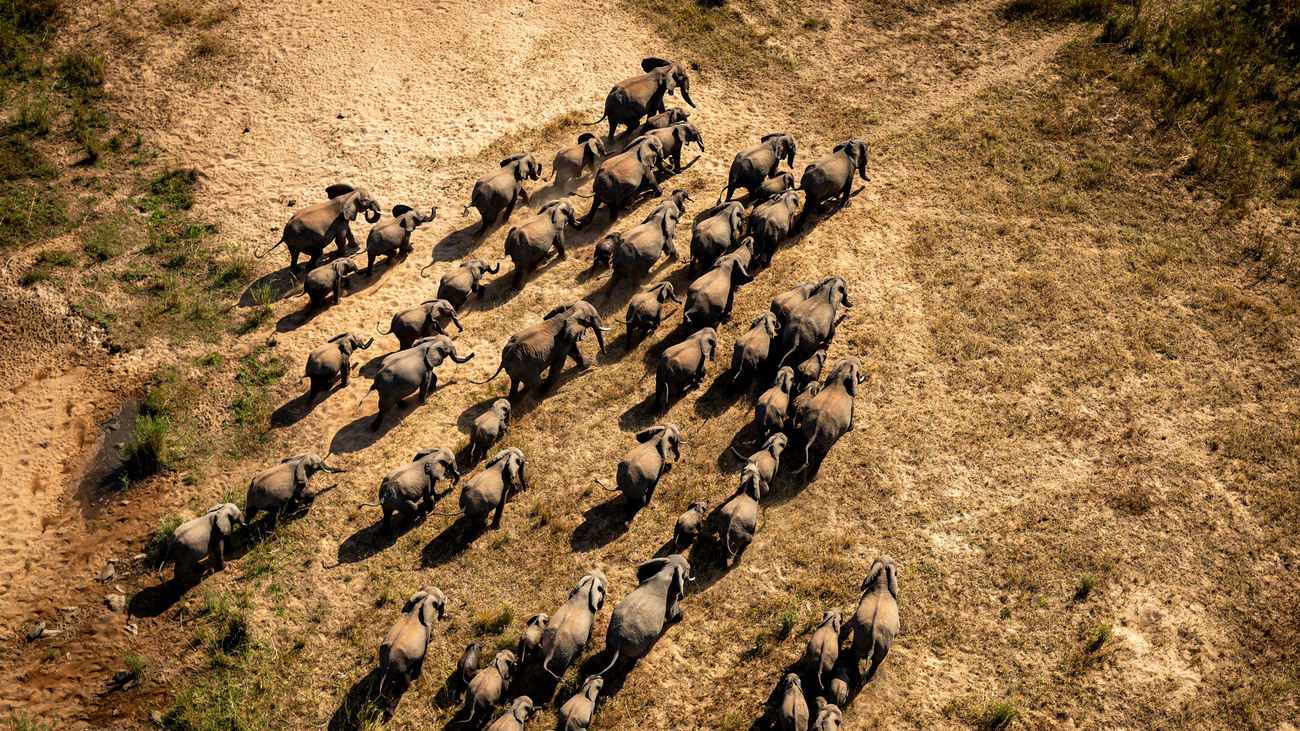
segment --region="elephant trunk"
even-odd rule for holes
[[[326,465],[323,465],[321,470],[329,474],[336,474],[343,473],[347,470],[340,468],[333,468]]]
[[[368,349],[373,343],[376,338],[372,337],[370,339],[364,342],[361,346],[362,349]]]
[[[382,214],[377,210],[367,210],[364,214],[366,222],[372,224],[377,223],[380,219]]]
[[[680,88],[683,100],[692,108],[696,107],[691,98],[689,92],[689,82],[681,84]]]
[[[854,305],[850,302],[847,293],[846,289],[842,296],[841,301],[844,307],[848,308],[852,308]]]
[[[494,267],[490,267],[486,268],[486,271],[491,274],[496,274],[499,272],[501,264],[498,264]]]
[[[606,352],[605,343],[602,332],[610,329],[599,326],[596,326],[594,330],[598,343],[600,352],[603,354]]]
[[[457,363],[465,363],[473,359],[475,354],[472,352],[466,356],[462,357],[458,357],[455,352],[454,347],[450,354],[452,360]]]
[[[859,175],[862,180],[866,181],[870,180],[866,173],[868,161],[868,151],[864,145],[861,159],[859,163],[858,170]]]

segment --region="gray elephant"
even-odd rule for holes
[[[824,613],[823,619],[808,641],[803,658],[804,669],[811,676],[816,678],[819,693],[824,693],[826,688],[826,678],[834,668],[839,656],[839,648],[842,619],[841,613],[838,609],[832,608]]]
[[[393,220],[372,226],[367,238],[366,252],[367,258],[367,266],[365,272],[368,275],[372,273],[375,260],[378,256],[385,256],[390,263],[396,256],[409,254],[413,250],[410,241],[412,232],[420,225],[435,220],[438,206],[432,206],[429,215],[422,214],[410,207],[403,205],[396,205],[392,210]]]
[[[657,410],[672,400],[674,394],[699,385],[705,376],[706,361],[713,361],[716,348],[717,333],[711,326],[698,331],[679,344],[666,349],[661,356],[656,369],[656,387],[653,408]]]
[[[792,231],[798,206],[798,191],[789,190],[756,206],[749,217],[747,229],[755,240],[755,249],[760,262],[766,265],[770,263],[776,250]]]
[[[482,668],[475,674],[466,691],[466,698],[464,710],[468,715],[461,723],[470,724],[481,710],[490,712],[508,693],[512,677],[517,666],[516,656],[509,650],[501,650],[490,664]]]
[[[766,439],[769,435],[782,431],[787,423],[791,393],[794,380],[793,368],[786,366],[779,369],[772,386],[759,397],[755,405],[755,423],[760,429],[762,438]]]
[[[654,285],[633,297],[629,303],[624,322],[627,327],[628,348],[632,347],[638,331],[643,331],[644,335],[654,332],[661,324],[663,313],[663,305],[665,301],[682,302],[676,297],[672,283],[664,281]]]
[[[778,324],[783,328],[788,322],[790,312],[796,307],[807,299],[818,283],[811,281],[804,281],[794,287],[779,294],[771,302],[770,311],[776,315]]]
[[[782,366],[789,360],[793,365],[832,340],[836,330],[839,307],[852,308],[847,293],[847,282],[843,276],[833,275],[824,278],[813,288],[807,299],[792,309],[782,333],[782,345],[785,352],[780,362]]]
[[[725,192],[725,200],[730,201],[736,188],[744,188],[752,197],[764,181],[776,175],[781,160],[786,159],[788,166],[793,166],[796,149],[794,137],[785,133],[772,133],[762,137],[758,145],[742,150],[734,158],[729,171],[728,182]],[[720,203],[724,198],[720,195]]]
[[[346,184],[335,184],[326,189],[327,201],[309,206],[297,212],[286,225],[279,241],[263,252],[254,254],[257,259],[263,258],[282,243],[287,246],[291,257],[290,271],[298,271],[298,259],[301,254],[308,254],[308,270],[314,269],[328,244],[334,241],[341,256],[348,249],[354,249],[358,246],[348,224],[356,219],[357,213],[364,213],[367,223],[376,223],[382,214],[378,203],[365,188],[355,188]]]
[[[678,124],[687,122],[691,112],[681,107],[673,107],[647,117],[644,122],[625,131],[621,138],[626,141],[634,141],[638,138],[662,130],[667,129]],[[659,138],[667,145],[667,139]],[[632,142],[625,146],[631,146]]]
[[[468,644],[457,663],[456,670],[456,676],[462,685],[467,686],[477,673],[480,667],[484,646],[481,641],[475,640]]]
[[[237,506],[232,503],[224,503],[212,507],[202,515],[180,525],[173,532],[158,569],[159,578],[162,579],[164,567],[169,563],[174,563],[173,581],[181,584],[194,573],[199,562],[210,557],[214,570],[219,571],[225,569],[225,553],[230,547],[232,533],[236,524],[245,525],[246,521]]]
[[[529,198],[523,184],[528,180],[536,181],[540,178],[541,167],[530,153],[518,153],[501,161],[500,168],[479,178],[474,185],[470,203],[464,207],[462,216],[472,207],[478,210],[481,217],[480,226],[471,237],[476,242],[504,211],[504,220],[508,221],[520,198],[526,205]]]
[[[766,367],[770,360],[773,343],[779,333],[780,326],[775,314],[769,311],[758,316],[747,331],[738,337],[734,345],[732,358],[729,370],[734,387],[741,387]]]
[[[662,634],[666,623],[679,621],[683,615],[679,604],[685,593],[685,583],[690,575],[690,563],[678,553],[664,558],[653,559],[638,565],[636,573],[638,587],[621,601],[613,611],[606,634],[606,650],[613,654],[610,664],[599,674],[603,676],[622,660],[636,660],[642,657]]]
[[[472,352],[463,357],[457,356],[455,344],[443,334],[419,340],[410,348],[393,353],[386,357],[370,388],[359,403],[364,402],[371,392],[377,393],[379,401],[377,414],[369,429],[378,430],[387,415],[399,401],[413,394],[417,395],[418,403],[423,404],[437,388],[437,376],[434,369],[449,356],[454,363],[466,363],[475,356]]]
[[[449,301],[458,311],[472,294],[483,295],[485,289],[481,282],[484,273],[497,274],[500,268],[499,264],[493,266],[480,257],[463,261],[460,266],[448,272],[441,278],[437,292],[437,299]],[[432,262],[420,271],[423,277],[423,271],[436,262]]]
[[[536,708],[529,696],[519,696],[513,700],[510,707],[506,712],[487,727],[486,731],[524,731],[527,721]]]
[[[435,299],[423,302],[416,306],[395,313],[390,322],[390,329],[386,332],[379,330],[379,323],[375,323],[375,330],[379,335],[393,334],[398,340],[400,350],[405,350],[411,347],[417,340],[435,335],[447,335],[447,327],[453,323],[459,331],[465,330],[456,317],[456,307],[446,299]]]
[[[753,476],[746,476],[730,499],[718,511],[718,535],[722,538],[726,549],[733,559],[739,560],[758,530],[759,503],[764,495],[762,483]]]
[[[508,432],[508,423],[511,415],[512,407],[510,401],[504,398],[500,398],[495,400],[489,409],[475,419],[471,432],[468,457],[472,463],[480,457],[486,456],[488,449]]]
[[[552,387],[557,380],[567,359],[573,359],[579,368],[585,368],[587,364],[577,346],[588,328],[595,330],[600,353],[606,352],[602,332],[609,330],[603,326],[600,315],[589,302],[579,301],[555,316],[516,332],[503,346],[500,367],[485,381],[471,381],[478,386],[493,380],[503,369],[512,381],[509,396],[512,400],[520,393],[521,384],[528,393],[537,394]],[[549,369],[545,382],[541,374]]]
[[[635,146],[602,162],[593,181],[592,206],[582,221],[584,225],[592,222],[600,205],[604,204],[610,211],[612,221],[616,220],[623,209],[628,207],[637,194],[645,187],[650,187],[656,197],[663,194],[655,174],[656,169],[662,167],[663,149],[659,139],[645,136]]]
[[[415,455],[412,461],[389,472],[381,481],[378,502],[361,504],[357,507],[381,507],[383,512],[383,530],[390,530],[392,513],[400,513],[409,520],[419,515],[431,512],[440,498],[444,495],[437,492],[437,482],[450,478],[454,484],[458,483],[461,476],[456,467],[455,456],[449,449],[438,447],[421,450]]]
[[[680,458],[680,430],[675,424],[665,423],[648,428],[635,435],[639,445],[628,452],[620,462],[616,472],[616,489],[607,488],[597,480],[597,484],[608,491],[624,493],[632,504],[642,507],[648,504],[659,481]]]
[[[613,251],[608,283],[605,289],[605,297],[610,296],[621,281],[628,278],[637,281],[646,277],[659,258],[666,253],[669,259],[676,261],[680,258],[673,243],[677,225],[684,211],[684,202],[691,200],[684,190],[676,190],[656,207],[647,217],[643,223],[618,236]]]
[[[753,278],[747,271],[739,257],[729,255],[719,259],[710,270],[701,275],[689,285],[683,310],[683,324],[688,331],[705,326],[711,326],[730,318],[736,289]]]
[[[540,648],[543,634],[549,619],[549,615],[539,612],[528,619],[518,641],[516,653],[520,665],[525,665],[529,662],[530,658],[535,659]]]
[[[251,523],[260,511],[278,511],[291,506],[300,501],[311,502],[317,495],[308,488],[309,481],[317,472],[342,473],[343,469],[331,468],[315,452],[305,452],[285,459],[281,463],[260,472],[251,479],[247,492],[245,508],[246,521]]]
[[[578,144],[561,150],[555,156],[552,166],[552,177],[555,187],[564,190],[575,180],[579,179],[588,168],[593,172],[597,169],[602,158],[606,156],[607,152],[603,142],[596,136],[590,133],[583,133],[578,138]]]
[[[808,384],[820,381],[821,375],[828,352],[826,348],[820,348],[794,368],[794,383],[796,389],[801,389]]]
[[[641,64],[644,74],[626,79],[614,86],[606,97],[603,117],[588,125],[593,125],[608,120],[609,126],[609,140],[614,140],[619,125],[631,129],[644,117],[664,111],[663,96],[680,89],[683,100],[692,107],[695,106],[689,95],[690,80],[686,65],[680,62],[671,62],[660,58],[648,57]]]
[[[807,731],[809,722],[809,710],[804,695],[799,675],[790,672],[783,681],[784,689],[778,717],[782,731]]]
[[[815,475],[823,459],[838,439],[853,428],[854,404],[859,384],[867,378],[857,357],[849,356],[839,360],[823,383],[820,392],[809,401],[798,426],[805,439],[805,464],[797,472],[807,471],[811,475]]]
[[[821,385],[819,382],[813,382],[806,385],[792,401],[790,407],[791,421],[791,425],[797,430],[802,422],[804,417],[807,413],[808,406],[813,398],[821,391]]]
[[[682,172],[681,158],[684,150],[691,143],[696,144],[702,154],[705,150],[701,135],[697,127],[692,123],[683,121],[661,129],[655,129],[644,132],[642,136],[653,137],[659,140],[663,149],[662,156],[665,161],[670,161],[672,172],[677,173]]]
[[[580,692],[569,698],[560,708],[557,714],[557,720],[556,731],[586,731],[593,717],[597,700],[603,687],[603,679],[598,675],[592,675],[585,679]]]
[[[866,174],[869,149],[867,142],[860,139],[853,139],[837,144],[831,153],[809,164],[803,172],[798,189],[805,193],[805,202],[797,223],[797,230],[804,230],[809,215],[838,195],[841,209],[851,205],[850,194],[855,170],[864,182],[871,180]]]
[[[841,662],[836,665],[830,685],[830,696],[829,700],[839,707],[844,707],[847,703],[850,691],[849,684],[848,670],[844,663]]]
[[[621,239],[621,233],[617,232],[611,232],[604,237],[593,247],[592,262],[590,269],[593,272],[612,265],[613,253],[617,245]]]
[[[879,665],[885,659],[900,628],[897,603],[898,585],[896,564],[890,556],[882,555],[875,560],[861,586],[862,595],[858,606],[850,621],[853,637],[851,646],[853,655],[852,665],[854,674],[860,673],[860,663],[864,660],[868,661],[867,679],[874,677]]]
[[[760,484],[760,492],[764,495],[768,491],[779,467],[781,454],[788,445],[788,436],[783,433],[776,433],[767,438],[758,451],[746,458],[732,446],[732,451],[737,457],[746,461],[741,473],[742,482],[756,478]]]
[[[571,201],[565,198],[545,204],[535,216],[509,231],[505,239],[504,252],[514,263],[513,289],[521,290],[525,279],[544,259],[553,246],[561,260],[568,257],[564,247],[564,230],[566,222],[577,230],[581,228],[575,218],[575,211]]]
[[[484,470],[468,481],[461,491],[459,500],[460,510],[454,513],[434,514],[444,517],[455,517],[463,515],[477,523],[490,514],[492,519],[489,527],[498,528],[506,503],[517,492],[513,484],[517,482],[520,490],[528,490],[524,473],[525,459],[522,451],[513,446],[502,450],[484,465]]]
[[[346,388],[350,382],[351,364],[350,358],[355,349],[368,349],[375,338],[363,341],[359,335],[352,333],[341,333],[310,352],[305,365],[304,374],[299,380],[310,379],[309,401],[314,399],[318,394],[327,390],[337,379],[342,387]]]
[[[566,601],[551,617],[542,634],[541,652],[543,657],[542,667],[554,678],[560,679],[574,660],[581,654],[590,638],[595,616],[603,607],[607,585],[605,574],[598,570],[592,570],[583,576],[571,591]]]
[[[730,202],[717,205],[702,212],[695,218],[690,246],[690,273],[694,275],[698,268],[704,270],[709,269],[718,258],[741,238],[745,216],[745,206],[739,202]]]
[[[412,595],[403,606],[401,614],[382,641],[379,650],[379,667],[382,674],[379,687],[381,694],[385,683],[391,680],[397,687],[390,707],[404,694],[412,681],[420,677],[428,644],[432,636],[434,622],[443,619],[447,597],[437,587],[425,586]]]
[[[330,263],[311,270],[305,277],[302,294],[308,295],[310,302],[308,310],[313,312],[325,307],[331,294],[336,305],[340,302],[343,288],[348,285],[347,276],[359,271],[355,263],[351,258],[340,258]]]
[[[688,507],[678,518],[674,527],[673,547],[676,552],[684,546],[689,547],[697,537],[711,502],[707,499],[703,501],[692,502]]]
[[[793,173],[789,171],[781,171],[761,184],[753,194],[752,199],[755,205],[775,198],[790,190],[795,188]]]

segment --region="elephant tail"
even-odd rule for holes
[[[784,364],[787,358],[794,354],[797,349],[797,345],[791,347],[791,349],[784,354],[776,367],[778,371]]]
[[[382,502],[376,502],[374,503],[366,503],[358,504],[357,508],[370,507],[382,507]]]
[[[748,462],[748,457],[739,452],[733,445],[730,450],[737,458],[744,462]]]
[[[617,493],[622,491],[615,489],[608,488],[606,485],[597,478],[593,478],[593,482],[594,482],[606,491],[611,492]]]
[[[270,254],[273,250],[277,248],[282,244],[286,243],[283,237],[281,239],[260,254],[255,251],[254,256],[259,260]]]
[[[354,410],[359,409],[369,395],[376,390],[373,385],[363,396]]]
[[[374,328],[376,332],[380,335],[386,335],[392,333],[391,327],[390,323],[390,329],[387,331],[382,331],[379,329],[380,321],[376,321]]]
[[[462,212],[462,217],[468,215],[468,211],[469,211],[473,204],[472,203],[464,206]]]
[[[724,538],[724,544],[726,549],[732,558],[736,558],[737,553],[731,549],[731,532],[729,525]]]
[[[576,197],[586,199],[590,199],[595,197],[595,193],[593,190],[593,193],[589,195],[584,195],[574,192],[576,193],[569,194],[573,197]]]
[[[607,108],[602,117],[595,121],[590,123],[584,123],[584,126],[593,126],[598,124],[604,121],[608,118],[608,110]]]
[[[488,379],[481,381],[476,381],[470,380],[469,382],[476,385],[482,385],[487,383],[495,379],[500,373],[504,368],[504,359],[503,359],[497,370]]]
[[[562,676],[557,674],[551,670],[549,666],[553,658],[553,650],[552,653],[547,655],[542,664],[543,669],[554,678],[557,680],[562,680]]]
[[[810,454],[812,443],[810,439],[805,446],[805,461],[804,465],[794,470],[793,474],[797,474],[804,473],[810,466],[811,461]]]
[[[598,673],[596,675],[603,677],[611,670],[614,668],[621,656],[621,651],[615,649],[613,657],[608,666]]]

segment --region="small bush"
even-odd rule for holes
[[[1086,600],[1096,586],[1097,580],[1093,575],[1084,575],[1080,580],[1073,598],[1075,602],[1081,602]]]
[[[121,465],[126,476],[132,480],[137,480],[170,468],[173,460],[171,441],[171,421],[167,417],[142,414],[136,417],[134,430],[121,450]]]
[[[214,56],[224,54],[230,48],[230,44],[228,40],[216,34],[208,32],[201,32],[199,36],[199,40],[195,47],[194,51],[197,56]]]
[[[25,713],[19,712],[11,716],[9,723],[9,728],[13,731],[51,731],[55,726],[39,721],[34,717]]]
[[[140,678],[144,677],[145,670],[147,665],[145,659],[139,654],[135,652],[128,652],[121,657],[128,673],[130,673],[132,678]]]
[[[515,607],[504,602],[498,612],[484,611],[477,612],[473,624],[473,632],[477,635],[499,635],[512,624],[515,616]]]
[[[147,566],[153,571],[160,563],[173,533],[185,520],[181,515],[168,514],[160,518],[158,527],[150,538],[145,550]]]
[[[1116,0],[1008,0],[1000,8],[1001,15],[1008,20],[1013,20],[1029,18],[1052,21],[1080,20],[1087,21],[1099,21],[1104,20],[1116,11],[1117,5]]]
[[[199,17],[199,8],[194,5],[182,0],[169,0],[157,3],[157,11],[160,21],[165,26],[176,26],[190,23]]]
[[[980,726],[988,731],[1001,731],[1010,727],[1013,722],[1019,715],[1019,711],[1013,703],[1005,699],[992,702],[985,710]]]
[[[82,93],[92,93],[104,84],[103,62],[101,57],[88,55],[80,51],[74,51],[63,59],[60,65],[60,71],[63,83],[68,86],[76,89]]]
[[[53,118],[48,100],[44,98],[32,96],[23,99],[18,106],[15,115],[10,122],[10,130],[26,132],[37,137],[43,137],[51,131],[53,124]]]
[[[54,250],[44,249],[37,254],[35,261],[36,264],[47,264],[57,266],[69,266],[75,263],[75,258],[68,253]]]

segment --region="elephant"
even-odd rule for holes
[[[631,129],[643,118],[664,111],[663,97],[680,88],[683,100],[694,109],[694,104],[689,95],[690,79],[685,64],[654,57],[649,57],[642,60],[641,66],[645,74],[626,79],[614,86],[607,96],[603,116],[588,126],[609,120],[609,140],[614,141],[619,125]]]
[[[573,359],[579,368],[586,368],[587,364],[577,346],[588,328],[594,329],[601,354],[606,351],[602,332],[609,330],[603,326],[601,316],[589,302],[578,301],[560,315],[554,316],[516,332],[503,347],[500,366],[487,380],[470,382],[480,386],[492,380],[504,369],[511,380],[509,398],[513,400],[520,392],[521,384],[530,393],[537,394],[544,389],[550,389],[558,379],[567,357]],[[541,374],[549,368],[549,372],[544,383]]]
[[[701,135],[695,124],[688,122],[680,122],[665,128],[646,131],[642,136],[653,137],[659,140],[663,149],[662,155],[664,160],[671,161],[671,168],[674,173],[681,173],[683,169],[681,163],[682,152],[691,142],[697,145],[702,154],[705,150]]]
[[[498,528],[507,500],[516,492],[513,483],[517,481],[520,490],[528,490],[524,473],[525,459],[522,451],[514,446],[502,450],[484,465],[484,470],[470,480],[462,489],[459,500],[461,510],[447,514],[433,514],[445,517],[465,516],[477,522],[491,514],[492,519],[489,527]]]
[[[838,706],[829,703],[821,696],[816,698],[817,715],[809,731],[838,731],[842,725],[843,713]]]
[[[259,472],[250,481],[245,502],[245,520],[251,524],[259,511],[277,511],[301,501],[312,502],[317,494],[308,488],[308,482],[318,471],[332,474],[341,473],[345,470],[330,467],[315,452],[305,452],[285,459],[279,464]]]
[[[370,427],[371,432],[378,430],[387,415],[399,401],[413,394],[417,395],[418,403],[423,404],[429,395],[437,389],[437,376],[434,369],[449,357],[456,363],[466,363],[475,356],[472,352],[463,357],[457,355],[454,343],[443,334],[417,340],[410,348],[393,353],[386,357],[370,388],[362,398],[358,406],[373,392],[377,392],[379,401],[377,414]]]
[[[735,560],[739,559],[752,540],[757,531],[759,504],[764,495],[762,483],[754,476],[745,476],[737,490],[719,510],[718,517],[718,535],[722,538],[727,551]]]
[[[647,117],[644,122],[625,131],[621,137],[625,140],[630,140],[634,141],[638,138],[657,131],[663,130],[682,123],[686,123],[691,112],[681,107],[673,107]],[[661,141],[667,145],[668,141],[661,137]]]
[[[511,650],[500,650],[490,664],[482,668],[474,675],[467,688],[464,709],[468,715],[461,723],[470,724],[481,709],[490,712],[505,696],[509,689],[512,677],[517,665],[517,658]]]
[[[807,731],[809,720],[809,710],[804,696],[800,679],[796,673],[788,673],[783,681],[784,689],[779,715],[780,726],[782,731]]]
[[[647,276],[654,265],[665,252],[670,260],[676,261],[680,258],[673,243],[677,225],[684,210],[684,202],[691,200],[684,190],[676,190],[650,213],[643,223],[618,236],[613,250],[608,284],[605,289],[605,296],[609,297],[623,278],[639,280]]]
[[[340,302],[343,288],[348,285],[347,276],[358,271],[355,262],[349,258],[341,258],[312,270],[305,276],[302,294],[308,295],[310,302],[308,309],[311,312],[324,308],[331,293],[336,305]]]
[[[836,705],[842,707],[847,704],[850,689],[849,685],[848,668],[841,662],[836,665],[833,677],[830,684],[830,699]]]
[[[628,207],[634,197],[645,187],[650,187],[657,198],[663,193],[655,174],[656,169],[662,167],[663,149],[662,143],[655,137],[645,137],[633,147],[602,162],[595,176],[591,197],[593,201],[590,209],[582,221],[584,225],[592,222],[601,203],[610,209],[611,221],[617,220],[622,209]]]
[[[561,260],[568,257],[564,247],[564,229],[566,222],[577,230],[581,228],[576,220],[572,202],[566,198],[550,202],[543,206],[534,217],[509,231],[505,239],[504,252],[514,263],[513,289],[522,290],[525,278],[540,264],[553,246]]]
[[[313,399],[320,393],[325,391],[339,378],[341,387],[346,388],[349,383],[351,368],[350,358],[355,349],[368,349],[375,338],[363,341],[360,336],[352,333],[341,333],[309,353],[302,378],[310,379],[309,401]]]
[[[783,433],[776,433],[767,438],[758,451],[745,458],[733,446],[732,451],[737,457],[747,461],[741,472],[742,483],[754,476],[759,480],[761,493],[766,494],[779,468],[780,458],[784,450],[788,445],[788,437]]]
[[[479,178],[474,185],[470,203],[464,207],[462,215],[466,215],[471,207],[477,209],[481,217],[480,226],[471,239],[476,242],[482,237],[488,227],[504,212],[504,220],[508,221],[520,197],[526,205],[530,197],[524,187],[525,180],[538,181],[542,168],[530,153],[518,153],[501,161],[500,168]]]
[[[785,353],[780,362],[781,366],[793,356],[808,356],[833,339],[836,330],[838,309],[840,305],[849,308],[853,307],[847,296],[847,282],[842,275],[832,275],[822,279],[812,290],[806,300],[792,308],[782,334],[782,343]]]
[[[735,291],[739,286],[753,280],[739,257],[729,255],[719,259],[710,270],[701,275],[689,285],[683,310],[683,323],[687,331],[704,326],[711,326],[730,318]]]
[[[591,675],[585,679],[580,692],[569,698],[560,708],[557,715],[556,731],[586,731],[594,714],[596,702],[603,687],[603,679],[598,675]]]
[[[438,206],[431,206],[431,212],[425,215],[406,205],[397,205],[392,210],[393,220],[373,226],[368,234],[366,248],[367,260],[366,275],[372,274],[375,259],[379,256],[385,256],[390,263],[398,255],[408,254],[413,250],[410,242],[411,234],[419,225],[433,221],[436,217]]]
[[[398,685],[393,703],[405,693],[412,680],[420,677],[428,643],[431,639],[434,622],[444,618],[446,598],[442,591],[435,587],[425,586],[410,597],[403,606],[400,618],[396,621],[384,638],[379,649],[379,664],[382,675],[379,687],[380,694],[386,681],[391,680]]]
[[[702,212],[695,218],[690,245],[690,274],[695,275],[698,267],[706,271],[728,248],[739,240],[743,231],[742,225],[745,221],[745,206],[738,202],[730,202],[717,205]]]
[[[462,684],[467,686],[479,670],[484,645],[481,641],[476,640],[468,644],[457,663],[456,674]]]
[[[818,283],[811,281],[804,281],[792,288],[776,296],[773,300],[769,309],[776,315],[778,324],[783,327],[788,323],[790,312],[797,306],[807,300],[809,296]]]
[[[822,385],[821,390],[809,401],[798,426],[805,439],[805,463],[797,472],[807,471],[814,476],[825,456],[838,439],[853,428],[854,401],[857,395],[858,386],[865,378],[860,360],[852,355],[840,359]]]
[[[606,634],[606,649],[614,655],[610,663],[599,675],[603,676],[623,659],[637,660],[644,655],[664,631],[666,623],[679,621],[683,616],[679,603],[685,592],[685,583],[690,575],[690,563],[678,553],[664,558],[656,558],[638,565],[636,575],[639,585],[617,605],[612,614]]]
[[[839,609],[832,608],[824,613],[823,619],[807,643],[803,660],[805,671],[817,679],[819,693],[826,690],[825,678],[834,668],[838,659],[842,617]]]
[[[774,176],[764,181],[752,195],[753,200],[755,204],[770,200],[786,192],[795,188],[793,173],[789,171],[781,171]]]
[[[697,537],[711,502],[707,500],[693,502],[688,507],[677,519],[674,529],[673,547],[676,552],[683,546],[689,547]]]
[[[613,254],[614,250],[621,238],[621,234],[617,232],[611,232],[601,239],[593,248],[592,263],[590,271],[594,271],[612,265]]]
[[[525,627],[519,639],[516,651],[519,665],[526,665],[530,658],[534,657],[541,644],[542,636],[549,619],[549,615],[542,613],[538,613],[526,620]]]
[[[653,408],[657,410],[671,399],[674,391],[679,392],[689,387],[698,386],[704,378],[706,361],[713,361],[716,348],[717,333],[711,326],[698,331],[679,344],[668,348],[662,354],[657,366],[655,398]]]
[[[751,269],[751,263],[753,262],[755,253],[755,241],[752,237],[748,237],[743,238],[739,245],[729,253],[723,256],[718,258],[714,265],[716,268],[720,263],[734,260],[747,270]]]
[[[471,462],[476,461],[479,457],[486,456],[488,448],[508,432],[508,423],[511,415],[512,407],[510,401],[504,398],[497,398],[489,409],[475,419],[470,438],[469,458]]]
[[[851,206],[850,196],[855,168],[862,181],[869,181],[866,171],[868,161],[869,147],[865,140],[853,139],[837,144],[833,149],[832,153],[818,159],[806,166],[797,189],[805,192],[805,201],[795,229],[802,231],[810,214],[823,204],[839,195],[841,209]]]
[[[784,158],[789,166],[793,166],[796,149],[795,139],[788,133],[772,133],[762,137],[758,145],[742,150],[734,158],[729,171],[727,187],[724,192],[726,201],[730,201],[736,188],[744,188],[751,197],[764,181],[776,175],[781,161]],[[720,193],[719,202],[725,200]]]
[[[828,353],[827,348],[820,348],[794,368],[794,384],[796,389],[801,389],[809,383],[819,382]]]
[[[811,401],[821,390],[821,384],[818,382],[813,382],[806,385],[803,389],[792,401],[790,406],[791,424],[796,430],[799,429],[804,417],[807,412],[808,405]]]
[[[600,161],[607,153],[605,146],[598,137],[590,133],[583,133],[578,138],[576,145],[560,150],[555,157],[552,166],[552,178],[556,188],[563,189],[573,181],[581,178],[585,170],[589,169],[593,172],[597,169]]]
[[[772,344],[779,332],[780,325],[775,314],[769,311],[758,316],[751,325],[750,329],[738,337],[734,345],[731,363],[729,369],[733,385],[739,387],[747,383],[746,378],[756,375],[766,367],[770,360]]]
[[[232,503],[224,503],[212,507],[202,515],[178,526],[173,532],[158,569],[158,574],[161,582],[164,568],[169,562],[174,564],[173,580],[178,584],[182,583],[193,574],[198,563],[205,558],[211,557],[214,569],[220,571],[225,569],[225,552],[229,549],[235,524],[246,525],[245,519],[237,506]]]
[[[447,335],[447,325],[454,324],[461,333],[464,329],[456,316],[456,307],[446,299],[425,300],[416,306],[395,313],[390,322],[389,332],[379,331],[379,322],[375,323],[375,331],[380,335],[394,334],[398,340],[399,350],[405,350],[411,347],[417,340],[435,335]]]
[[[454,454],[448,448],[436,447],[422,450],[416,453],[411,462],[400,466],[388,473],[381,482],[379,489],[379,501],[375,503],[363,503],[357,507],[381,507],[383,512],[383,530],[390,531],[392,514],[398,512],[408,519],[431,512],[440,498],[447,493],[437,493],[437,483],[450,477],[454,485],[459,482],[461,475],[456,466]]]
[[[309,206],[297,212],[285,226],[280,241],[259,254],[254,252],[255,258],[262,259],[282,243],[287,246],[291,257],[290,271],[298,272],[298,259],[301,254],[308,254],[308,270],[314,269],[328,244],[333,240],[341,256],[346,249],[354,249],[358,246],[348,224],[356,219],[357,213],[363,213],[367,222],[373,224],[379,221],[382,214],[378,203],[365,188],[355,188],[346,184],[335,184],[326,188],[327,201]]]
[[[765,264],[769,264],[775,252],[780,245],[791,233],[798,208],[798,191],[790,190],[755,206],[748,219],[747,230],[755,239],[755,247],[759,260]]]
[[[483,273],[497,274],[501,265],[490,266],[488,262],[480,258],[465,260],[458,268],[447,273],[441,278],[437,292],[437,298],[451,303],[458,311],[473,293],[482,296],[485,289],[481,282]]]
[[[520,696],[514,699],[508,711],[487,727],[486,731],[523,731],[530,716],[536,709],[529,696]]]
[[[607,583],[605,574],[598,570],[592,570],[583,576],[571,591],[566,601],[551,617],[542,633],[541,650],[543,657],[542,668],[557,680],[562,677],[570,665],[582,652],[590,638],[595,616],[604,605]]]
[[[624,493],[630,502],[640,507],[648,504],[661,477],[671,470],[673,464],[680,459],[680,429],[673,423],[664,423],[643,430],[636,435],[639,445],[627,453],[618,465],[615,489],[607,488],[597,480],[597,484],[608,491]]]
[[[663,303],[668,300],[679,303],[682,301],[676,297],[673,285],[665,280],[650,287],[632,298],[627,308],[626,319],[628,347],[632,347],[636,331],[643,331],[647,335],[655,331],[661,323],[663,312]]]
[[[853,674],[859,674],[862,660],[868,661],[867,679],[874,677],[879,665],[886,657],[899,630],[899,622],[897,602],[898,585],[896,564],[890,556],[882,555],[875,560],[861,586],[862,595],[858,606],[850,621],[853,636],[851,645]]]
[[[760,429],[762,438],[766,439],[769,435],[782,431],[787,423],[790,399],[794,378],[793,369],[787,365],[779,369],[772,386],[759,397],[755,406],[755,423]]]

